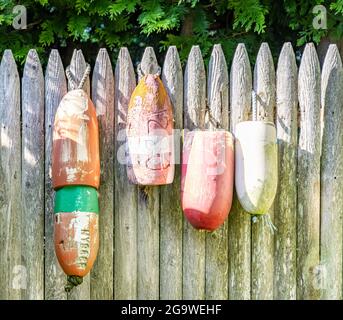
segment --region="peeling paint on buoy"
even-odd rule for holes
[[[131,97],[128,110],[127,123],[127,145],[128,149],[127,166],[127,171],[128,177],[131,183],[142,185],[162,185],[172,183],[174,178],[174,151],[173,128],[173,115],[172,106],[166,90],[158,75],[153,75],[149,74],[144,76],[135,89]]]

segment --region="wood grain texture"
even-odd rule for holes
[[[138,299],[148,300],[159,298],[159,218],[160,196],[160,186],[140,186],[138,189],[138,271]],[[158,65],[155,53],[152,47],[147,47],[144,52],[141,62],[141,68],[143,75],[150,74],[156,74],[160,70]]]
[[[87,65],[81,50],[74,50],[74,52],[70,64],[70,71],[73,77],[73,78],[77,85],[79,84],[82,78],[87,67]],[[68,295],[69,300],[90,300],[90,274],[83,278],[83,283],[72,290]],[[88,76],[84,84],[83,89],[90,97],[90,81]],[[68,83],[69,89],[70,91],[70,83]]]
[[[184,128],[190,130],[199,129],[203,129],[205,124],[206,96],[206,77],[205,68],[201,52],[199,46],[193,46],[189,55],[186,67],[184,82]],[[188,221],[184,218],[183,235],[183,299],[205,299],[205,254],[206,250],[205,241],[205,232],[194,229]]]
[[[251,230],[252,252],[251,287],[251,299],[258,300],[268,300],[273,298],[273,279],[274,269],[273,265],[274,251],[274,237],[272,232],[266,223],[264,223],[266,217],[260,217],[256,222],[252,222]],[[257,120],[274,122],[274,113],[276,102],[276,89],[275,70],[272,56],[269,47],[267,43],[263,43],[260,48],[257,57],[254,72],[254,89],[257,99]],[[268,214],[272,222],[274,221],[274,208],[269,209]]]
[[[250,279],[251,275],[251,233],[250,214],[244,211],[239,202],[235,193],[228,222],[229,244],[229,299],[237,300],[242,299],[247,300],[251,297],[250,293],[251,283]],[[247,52],[244,44],[238,44],[231,67],[230,82],[230,128],[233,134],[237,123],[248,120],[251,106],[252,77],[250,64]]]
[[[343,227],[342,223],[343,215],[343,124],[342,120],[343,116],[343,74],[342,63],[338,49],[336,45],[331,45],[328,50],[324,63],[322,73],[321,94],[322,108],[324,111],[324,125],[322,145],[321,170],[321,248],[321,265],[323,269],[324,275],[322,283],[322,299],[342,299],[342,277]]]
[[[22,209],[21,198],[21,137],[20,83],[18,71],[11,50],[5,50],[0,65],[0,156],[0,262],[0,299],[6,300],[21,299],[21,289],[27,288],[27,269],[21,263],[21,213]]]
[[[129,183],[126,172],[125,152],[126,132],[126,118],[128,110],[129,101],[136,84],[136,79],[130,55],[127,48],[121,48],[118,58],[115,70],[115,142],[116,158],[114,159],[115,167],[114,175],[115,179],[115,239],[114,276],[114,293],[115,299],[137,299],[137,200],[137,187]]]
[[[173,106],[174,123],[175,134],[174,132],[175,150],[175,170],[174,181],[172,185],[161,186],[160,211],[160,299],[172,300],[177,299],[182,299],[182,237],[183,215],[180,203],[180,131],[183,125],[183,73],[178,52],[175,46],[171,46],[168,50],[164,62],[162,74],[162,80],[170,98]]]
[[[65,275],[58,262],[55,254],[53,232],[54,234],[54,192],[52,186],[52,145],[53,127],[55,114],[59,104],[63,97],[67,92],[67,85],[63,66],[58,50],[51,50],[45,75],[45,299],[50,300],[63,300],[67,299],[67,295],[64,289],[66,279]]]
[[[298,88],[300,111],[300,127],[298,149],[298,192],[297,243],[297,295],[298,299],[318,299],[320,296],[320,291],[322,271],[319,265],[320,213],[320,136],[321,132],[320,127],[320,69],[319,62],[315,48],[313,44],[307,44],[304,51],[299,70]]]
[[[297,67],[294,52],[291,43],[285,43],[279,57],[277,69],[277,115],[276,119],[279,159],[278,164],[279,176],[278,189],[275,201],[274,211],[275,217],[274,223],[277,229],[275,234],[274,277],[274,298],[280,300],[292,300],[296,299],[296,219],[297,189],[295,184],[297,172],[297,137],[298,133],[297,120],[298,94],[297,87]]]
[[[206,115],[205,122],[205,127],[211,130],[223,129],[228,130],[229,126],[229,106],[228,87],[229,83],[228,70],[224,54],[220,45],[215,45],[212,52],[209,64],[207,88],[208,104],[209,111]],[[228,221],[224,221],[226,222],[217,230],[211,233],[206,233],[206,299],[219,299],[224,300],[228,299]]]
[[[114,77],[111,62],[106,49],[100,49],[94,66],[92,81],[92,100],[95,106],[99,123],[101,174],[100,178],[99,197],[99,235],[100,239],[98,256],[91,272],[91,299],[102,300],[112,300],[114,296],[113,293],[113,245],[114,215],[113,217],[114,207],[114,167],[113,163],[114,159],[114,86]]]
[[[28,52],[25,64],[22,81],[22,186],[22,238],[26,241],[22,241],[22,263],[27,269],[27,288],[22,293],[22,298],[30,300],[44,300],[44,77],[40,61],[37,52],[33,49]]]

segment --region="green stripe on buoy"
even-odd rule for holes
[[[54,211],[55,213],[66,212],[72,212],[77,211],[99,213],[98,196],[97,190],[95,188],[87,186],[66,186],[56,191],[55,198],[55,204]]]

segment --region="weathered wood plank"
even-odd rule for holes
[[[65,275],[58,262],[55,254],[53,234],[54,230],[54,194],[52,186],[51,174],[52,168],[52,142],[53,128],[55,113],[59,104],[63,97],[67,92],[67,85],[63,65],[58,51],[54,49],[51,52],[45,74],[45,299],[50,300],[63,300],[67,299],[67,295],[64,289],[66,279]]]
[[[130,97],[136,85],[136,80],[133,65],[127,48],[122,48],[119,53],[115,71],[115,145],[116,147],[115,170],[114,174],[115,178],[115,239],[114,276],[114,291],[115,299],[137,299],[137,198],[137,187],[129,183],[126,172],[125,159],[126,125],[126,119]]]
[[[32,300],[44,300],[44,77],[40,61],[36,50],[30,50],[27,56],[23,74],[22,85],[22,222],[22,253],[22,263],[27,269],[27,289],[22,292],[22,298]]]
[[[74,52],[70,64],[70,71],[76,84],[78,85],[82,78],[87,67],[87,65],[81,50],[74,50]],[[68,295],[69,300],[90,300],[90,274],[83,278],[83,283],[72,290]],[[84,84],[83,89],[90,96],[90,81],[88,76]],[[69,89],[71,89],[70,83],[68,83]]]
[[[260,300],[266,299],[269,300],[273,298],[273,279],[274,269],[273,265],[274,245],[274,237],[272,232],[268,226],[264,221],[265,217],[260,217],[256,222],[252,222],[251,231],[252,250],[251,289],[251,299]],[[263,43],[260,48],[258,53],[254,71],[254,88],[257,98],[257,120],[269,121],[274,122],[274,112],[276,101],[275,97],[276,95],[275,70],[272,56],[269,47],[267,43]],[[274,210],[272,206],[268,212],[270,218],[273,223],[274,217]]]
[[[233,203],[228,222],[229,244],[229,299],[237,300],[242,299],[250,299],[250,288],[251,264],[250,260],[251,256],[251,233],[250,214],[244,211],[240,204],[236,195],[234,195]],[[231,112],[230,127],[233,134],[237,123],[248,120],[251,106],[252,77],[250,64],[247,52],[244,44],[239,44],[235,53],[231,68],[230,81],[230,110]]]
[[[0,66],[0,158],[0,262],[0,299],[21,299],[21,289],[27,288],[26,275],[27,277],[27,271],[25,267],[21,265],[21,212],[22,208],[21,201],[21,148],[20,97],[20,82],[16,64],[11,51],[7,49],[3,55]]]
[[[146,300],[159,298],[159,225],[160,187],[156,186],[144,186],[138,188],[138,273],[138,299],[142,299]],[[149,73],[154,74],[160,71],[154,51],[152,47],[147,47],[143,55],[141,63],[141,69],[144,75]]]
[[[113,217],[114,203],[113,199],[114,189],[113,177],[114,166],[113,164],[114,158],[114,77],[111,62],[106,49],[100,49],[95,64],[92,81],[92,99],[96,109],[99,123],[100,149],[101,171],[99,194],[99,223],[100,239],[99,250],[97,259],[91,272],[91,299],[100,300],[113,300],[113,234],[114,226]]]
[[[166,300],[177,299],[182,299],[182,237],[183,215],[180,203],[180,134],[183,124],[183,73],[178,53],[175,46],[171,46],[167,52],[163,67],[162,79],[172,103],[175,123],[174,123],[175,135],[175,171],[174,182],[170,185],[162,186],[160,192],[161,192],[160,205],[161,210],[160,215],[160,299]]]
[[[185,72],[184,85],[184,128],[190,130],[199,129],[203,129],[205,125],[206,95],[206,75],[205,68],[201,52],[199,46],[193,46],[188,58]],[[188,221],[184,218],[183,235],[183,299],[205,299],[205,233],[194,229]]]
[[[336,45],[330,45],[323,65],[321,91],[322,97],[322,107],[324,111],[324,125],[322,145],[321,172],[321,265],[323,267],[324,277],[322,284],[322,299],[342,299],[342,274],[343,228],[342,222],[343,214],[343,121],[343,74],[342,63],[338,49]]]
[[[320,295],[320,288],[321,270],[319,266],[320,212],[320,112],[320,69],[319,62],[315,48],[313,44],[307,44],[304,51],[299,70],[298,84],[298,88],[300,111],[300,128],[298,148],[298,192],[297,247],[297,295],[298,299],[317,299]]]
[[[229,106],[228,87],[229,83],[228,74],[228,70],[224,54],[220,45],[215,45],[212,52],[209,64],[208,77],[208,101],[209,113],[206,113],[205,126],[211,130],[222,129],[228,130],[229,126]],[[220,299],[224,300],[228,299],[228,220],[219,229],[211,233],[206,233],[206,299]],[[211,116],[208,116],[210,112]]]
[[[285,300],[296,299],[296,209],[297,189],[296,185],[297,163],[297,137],[298,133],[297,120],[298,94],[297,87],[297,67],[294,52],[291,43],[285,43],[279,57],[277,69],[277,119],[276,117],[279,159],[278,172],[279,176],[278,189],[275,201],[275,225],[277,229],[275,237],[274,294],[274,298],[279,300],[283,299]]]

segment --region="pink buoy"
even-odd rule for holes
[[[234,164],[234,140],[232,134],[226,131],[193,131],[186,134],[184,140],[182,167],[181,194],[183,212],[190,223],[197,229],[212,231],[220,227],[228,216],[232,204],[233,188]]]

